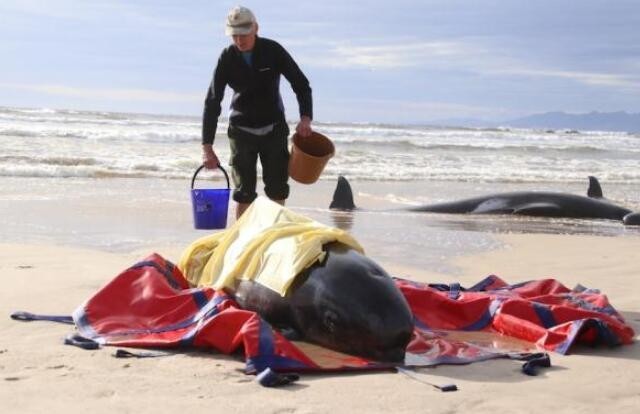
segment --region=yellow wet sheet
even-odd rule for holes
[[[212,286],[217,289],[228,288],[234,289],[237,280],[253,280],[279,293],[284,296],[297,275],[303,270],[324,257],[322,246],[327,243],[337,241],[363,252],[362,246],[344,230],[327,226],[296,213],[264,197],[258,197],[235,224],[226,230],[203,237],[192,243],[183,253],[178,266],[192,286]]]

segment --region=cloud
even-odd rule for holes
[[[87,2],[79,2],[71,0],[58,0],[54,2],[46,2],[39,0],[9,0],[0,5],[0,9],[7,13],[18,13],[26,15],[37,16],[59,19],[78,20],[96,19],[106,12],[119,10],[123,5],[99,1]]]
[[[517,115],[522,115],[521,111],[503,107],[492,106],[485,104],[480,105],[462,104],[440,101],[419,101],[403,99],[381,99],[368,98],[364,99],[342,99],[325,102],[325,106],[335,108],[345,108],[334,113],[347,114],[357,120],[368,120],[377,119],[381,122],[388,122],[393,119],[400,121],[413,123],[418,122],[431,121],[439,119],[452,118],[463,116],[468,117],[492,119]]]
[[[631,75],[611,73],[586,72],[578,71],[530,68],[518,67],[513,67],[494,70],[490,72],[499,75],[510,75],[526,77],[537,77],[567,79],[579,83],[596,86],[600,86],[640,90],[640,78]]]
[[[154,27],[158,29],[175,30],[188,30],[194,23],[182,19],[177,15],[183,8],[176,6],[159,4],[152,7],[148,7],[121,0],[96,0],[80,2],[73,0],[57,0],[53,2],[47,2],[39,0],[9,0],[0,6],[0,11],[9,16],[19,15],[49,19],[57,19],[90,24],[111,25],[118,23],[124,27],[128,27],[132,30],[139,26]]]
[[[374,68],[392,68],[421,66],[430,61],[438,59],[448,59],[458,57],[470,52],[466,46],[459,43],[448,41],[436,41],[434,42],[424,42],[409,44],[353,47],[349,46],[340,46],[335,48],[332,52],[336,54],[336,62],[346,65],[359,65]]]
[[[511,76],[531,78],[552,78],[568,80],[585,85],[640,90],[640,77],[636,76],[638,62],[629,61],[625,66],[619,62],[614,71],[590,71],[580,70],[580,66],[593,63],[589,61],[581,62],[557,62],[552,66],[533,62],[534,56],[530,60],[506,49],[488,45],[482,41],[475,39],[419,41],[415,40],[396,40],[392,43],[378,44],[372,41],[367,45],[355,45],[307,38],[305,46],[300,40],[296,45],[303,53],[302,58],[314,66],[347,69],[363,69],[393,72],[399,69],[417,69],[472,73],[483,76]],[[305,51],[311,49],[313,53]],[[567,69],[561,66],[572,67]]]
[[[311,61],[316,66],[321,66],[339,68],[359,68],[389,70],[401,68],[421,67],[431,65],[439,65],[464,61],[471,59],[477,59],[486,52],[481,49],[462,42],[447,40],[421,41],[406,41],[400,40],[395,43],[362,45],[355,45],[335,41],[331,42],[315,40],[307,40],[306,46],[296,41],[299,50],[309,49],[313,50],[313,55],[309,52],[305,52],[307,60]]]
[[[173,92],[142,89],[115,89],[93,88],[82,88],[63,85],[41,84],[14,84],[0,83],[0,88],[34,92],[51,95],[97,100],[130,101],[167,103],[179,103],[199,101],[203,99],[202,94]]]

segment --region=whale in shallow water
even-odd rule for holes
[[[635,213],[628,209],[612,203],[603,198],[602,190],[597,178],[590,176],[587,197],[568,193],[554,192],[523,191],[500,193],[448,202],[409,207],[402,209],[407,211],[458,214],[509,214],[544,217],[557,217],[618,220],[627,225],[640,225],[640,213]],[[354,203],[352,189],[346,177],[340,176],[329,208],[340,210],[352,210],[356,208]]]
[[[297,276],[287,295],[283,297],[278,293],[256,282],[244,280],[240,281],[233,294],[240,306],[257,312],[270,323],[279,328],[292,329],[299,338],[337,351],[387,362],[398,362],[404,360],[405,350],[412,336],[414,326],[412,313],[406,300],[385,270],[369,258],[340,243],[331,243],[324,246],[326,257],[321,263],[316,263]]]

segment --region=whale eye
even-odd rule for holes
[[[324,314],[323,323],[328,332],[333,333],[335,332],[338,321],[338,317],[336,313],[335,312],[331,310],[327,310]]]

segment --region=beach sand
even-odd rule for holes
[[[305,375],[295,385],[277,389],[262,388],[253,377],[243,374],[244,363],[234,357],[208,352],[195,352],[159,358],[129,360],[113,358],[114,347],[91,352],[61,344],[63,338],[73,327],[47,322],[19,323],[8,318],[11,311],[22,310],[46,314],[68,314],[125,268],[154,251],[175,262],[186,244],[201,233],[189,229],[188,201],[163,202],[164,210],[152,202],[143,209],[133,202],[123,204],[116,187],[123,193],[131,192],[125,185],[99,183],[111,192],[83,199],[67,194],[53,201],[42,200],[39,204],[23,190],[20,198],[0,206],[2,215],[21,207],[24,221],[8,227],[0,245],[0,263],[4,284],[0,297],[0,390],[0,413],[77,412],[235,412],[286,413],[387,412],[508,412],[635,413],[640,405],[640,349],[637,344],[615,348],[578,348],[569,356],[551,354],[553,367],[532,378],[520,373],[521,362],[496,359],[464,366],[443,366],[418,370],[418,376],[426,381],[440,384],[455,383],[460,391],[446,394],[400,373],[387,372]],[[640,331],[640,261],[640,237],[636,232],[596,236],[577,231],[561,234],[473,230],[467,228],[473,221],[461,221],[465,226],[429,226],[432,221],[407,223],[398,214],[370,216],[363,212],[347,219],[371,257],[380,262],[392,275],[428,282],[459,282],[466,287],[493,273],[511,283],[554,276],[570,288],[577,283],[603,291],[636,331]],[[330,218],[328,211],[312,209],[319,196],[308,190],[299,190],[290,203],[302,212],[325,219]],[[424,250],[389,245],[379,239],[397,230],[395,226],[405,226],[407,240],[414,246],[427,243]],[[135,222],[141,227],[134,231],[117,220],[146,209],[151,213]],[[173,223],[155,230],[162,235],[175,228],[173,237],[156,237],[141,223]],[[118,244],[90,243],[99,237],[136,240]],[[79,210],[92,215],[83,223],[68,222]],[[26,225],[35,230],[32,237],[20,236]],[[426,241],[415,234],[432,233],[440,236]],[[40,214],[48,214],[49,228],[37,220]],[[443,255],[435,246],[443,240],[447,242]],[[380,232],[369,230],[372,221],[385,221],[376,226]],[[331,186],[325,183],[317,188],[326,193]],[[132,183],[141,193],[145,184]],[[92,233],[87,222],[97,221]],[[97,199],[100,210],[90,211]],[[177,224],[168,217],[175,213]]]

